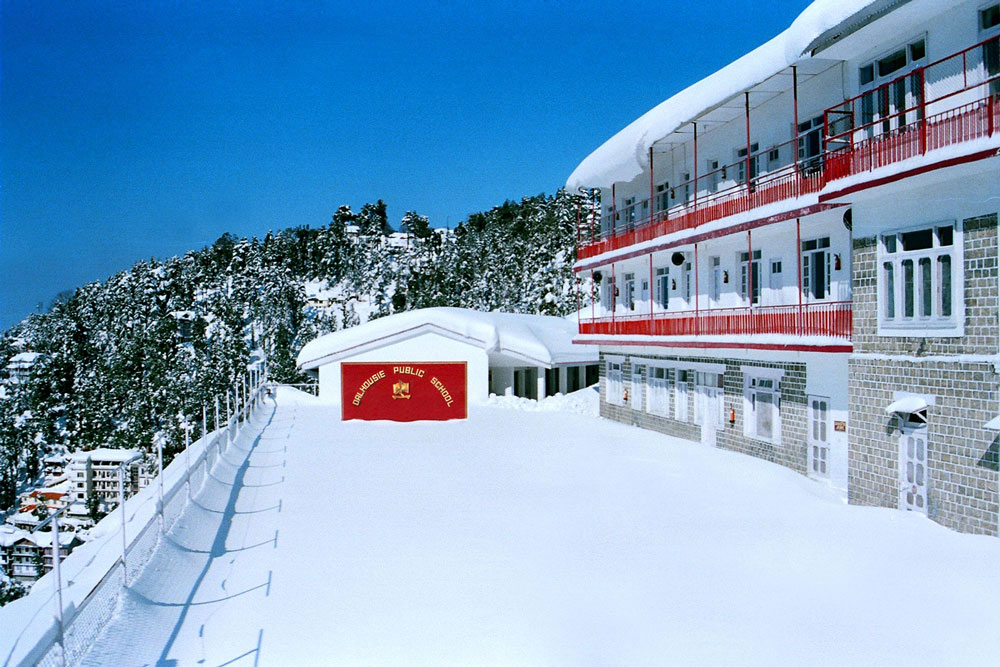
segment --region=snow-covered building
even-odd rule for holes
[[[53,568],[53,532],[41,532],[35,533],[5,525],[0,525],[0,570],[16,580],[25,581],[33,581]],[[60,557],[64,558],[81,543],[74,531],[61,531],[59,535]],[[42,571],[38,572],[40,563]]]
[[[605,416],[757,456],[828,481],[846,493],[851,502],[912,509],[958,530],[995,534],[998,530],[997,430],[999,405],[997,187],[1000,177],[1000,3],[989,0],[816,0],[779,36],[653,108],[598,148],[569,177],[567,189],[599,189],[600,210],[582,211],[576,272],[593,280],[593,304],[580,313],[578,343],[598,346],[602,359],[602,412]]]
[[[44,354],[36,352],[24,352],[16,353],[10,360],[6,367],[11,383],[19,383],[26,382],[29,378],[33,368],[37,364],[45,358]]]
[[[96,494],[102,502],[118,503],[118,468],[125,462],[139,454],[137,450],[126,450],[102,448],[92,450],[77,452],[70,455],[67,470],[71,487],[70,491],[71,499],[74,503],[79,503],[82,511],[90,494]],[[125,480],[125,493],[128,497],[139,488],[138,473],[139,463],[135,462],[126,469]]]
[[[467,395],[470,403],[483,403],[491,393],[536,398],[578,390],[597,382],[598,351],[574,345],[575,324],[562,318],[548,316],[482,312],[459,308],[437,307],[399,313],[322,336],[304,346],[297,359],[299,369],[318,372],[320,397],[336,401],[341,398],[341,364],[345,362],[454,362],[466,364]]]

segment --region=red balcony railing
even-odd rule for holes
[[[1000,131],[1000,35],[875,87],[824,112],[824,148],[822,155],[798,160],[798,139],[759,151],[746,159],[673,187],[669,191],[616,210],[604,219],[601,229],[579,236],[578,259],[584,259],[743,212],[818,191],[832,181],[882,167],[938,149],[986,137]],[[776,155],[785,166],[756,175],[757,168],[773,162]],[[736,173],[741,183],[719,187]],[[663,210],[679,193],[682,203]],[[742,176],[749,170],[750,183]]]
[[[822,336],[850,340],[852,325],[852,305],[850,301],[838,301],[795,305],[761,306],[685,311],[582,319],[578,328],[581,334],[605,335],[646,335],[669,336],[782,334],[798,336]]]
[[[824,177],[826,182],[876,169],[942,148],[990,136],[1000,128],[1000,35],[872,88],[827,110],[825,114],[827,156]]]

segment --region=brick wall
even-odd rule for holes
[[[998,513],[998,434],[981,426],[996,415],[1000,397],[997,374],[990,360],[968,357],[996,355],[1000,338],[998,327],[997,214],[992,214],[964,220],[965,327],[962,338],[877,336],[877,256],[874,236],[853,241],[854,356],[849,360],[849,501],[856,504],[899,507],[899,431],[885,409],[898,391],[935,396],[935,404],[928,408],[928,516],[940,523],[963,532],[997,534]]]
[[[633,359],[725,364],[723,381],[725,421],[716,434],[717,447],[740,452],[782,465],[802,473],[807,470],[807,446],[806,365],[802,363],[769,363],[730,358],[627,355],[623,368],[623,378],[627,388],[633,366]],[[783,370],[780,410],[781,437],[778,445],[744,436],[744,379],[742,369],[745,366]],[[642,410],[636,410],[630,405],[620,406],[607,403],[607,395],[605,355],[602,351],[600,368],[601,388],[600,415],[606,418],[693,441],[701,441],[701,425],[652,414],[647,411],[648,397],[643,395]],[[695,390],[692,382],[688,395],[688,415],[693,421]],[[675,415],[673,391],[671,392],[669,413]],[[728,417],[731,409],[735,414],[735,422],[730,424]],[[646,380],[644,372],[640,377],[644,389]]]
[[[876,237],[856,238],[853,243],[853,344],[855,352],[921,356],[965,354],[995,354],[1000,336],[997,314],[997,216],[995,213],[965,220],[962,225],[964,232],[964,277],[965,324],[964,337],[932,337],[879,336],[877,316],[880,303],[877,297],[877,274],[878,268]]]

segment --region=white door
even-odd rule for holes
[[[899,437],[900,449],[900,508],[927,514],[927,492],[928,484],[927,461],[927,445],[926,428],[912,428],[908,427],[903,429]]]
[[[721,389],[716,387],[698,386],[696,397],[701,426],[701,442],[714,448],[717,444],[716,437],[717,429],[721,422],[723,394]]]
[[[829,398],[810,395],[809,402],[808,470],[810,475],[822,478],[829,478],[829,454],[830,450],[829,435]]]
[[[634,365],[632,368],[631,378],[630,399],[632,409],[639,411],[643,410],[643,386],[642,379],[640,374],[639,367]]]

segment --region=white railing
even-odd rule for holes
[[[214,404],[215,430],[207,432],[204,420],[201,438],[192,443],[187,441],[184,456],[179,455],[164,469],[161,464],[157,479],[127,500],[93,527],[89,539],[36,582],[27,596],[0,608],[0,666],[75,665],[115,613],[127,582],[135,581],[152,557],[160,538],[180,516],[194,489],[199,488],[223,453],[236,439],[262,400],[265,389],[270,386],[264,369],[250,371],[239,379],[225,397],[225,424],[220,419],[222,401],[217,397]],[[208,416],[207,406],[203,411],[203,419]]]

